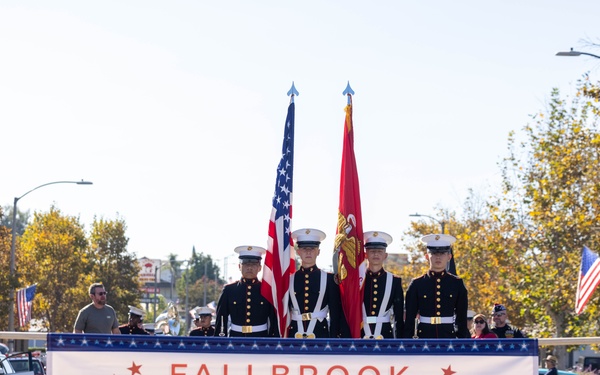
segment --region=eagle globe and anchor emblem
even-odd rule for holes
[[[349,214],[347,218],[340,212],[338,212],[337,229],[337,234],[334,240],[334,253],[333,258],[335,281],[339,284],[348,277],[348,271],[344,262],[344,256],[347,260],[348,265],[355,269],[357,268],[356,249],[360,249],[361,243],[355,236],[349,236],[353,229],[356,228],[356,218],[353,214]],[[360,281],[362,283],[362,276]]]

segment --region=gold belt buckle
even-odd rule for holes
[[[242,333],[247,334],[252,333],[252,326],[242,326]]]
[[[295,338],[300,339],[314,339],[316,338],[315,334],[311,333],[310,334],[304,333],[305,334],[297,332],[295,335]]]
[[[441,324],[441,317],[431,317],[431,324]]]
[[[313,318],[312,317],[311,313],[304,313],[300,316],[302,316],[302,321],[309,321]]]

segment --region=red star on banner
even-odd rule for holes
[[[451,366],[450,364],[449,367],[446,369],[442,368],[443,372],[444,370],[444,375],[451,375],[456,373],[456,371],[452,371]]]
[[[139,374],[141,375],[141,374],[140,370],[139,370],[142,365],[138,365],[136,366],[135,362],[132,362],[132,367],[126,368],[131,371],[131,375]]]

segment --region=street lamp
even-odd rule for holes
[[[204,269],[203,282],[203,291],[204,293],[203,306],[206,306],[207,304],[207,286],[208,282],[207,273],[207,267],[208,263],[205,257]]]
[[[189,268],[191,261],[187,260],[183,262],[187,263],[186,264],[186,270],[184,275],[185,287],[185,319],[186,329],[189,333],[191,322],[189,310]]]
[[[443,221],[441,221],[431,216],[422,214],[414,213],[416,214],[411,214],[408,216],[415,217],[425,217],[435,221],[440,224],[441,228],[441,234],[445,234],[445,224],[447,224]]]
[[[556,53],[556,56],[577,56],[584,55],[589,56],[600,59],[600,56],[593,54],[585,52],[578,51],[574,51],[572,47],[570,50],[571,51],[564,52],[560,52]]]
[[[17,204],[19,200],[35,190],[49,185],[65,183],[83,185],[92,185],[92,182],[82,180],[80,181],[58,181],[46,183],[38,186],[28,191],[23,195],[14,198],[14,202],[12,216],[12,225],[10,263],[10,271],[11,281],[15,274],[16,269],[15,264],[16,231],[16,224]],[[15,331],[14,320],[14,308],[13,303],[15,296],[15,290],[11,285],[10,294],[11,307],[9,309],[8,331]]]

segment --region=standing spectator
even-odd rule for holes
[[[382,266],[388,255],[386,251],[387,247],[392,241],[392,237],[384,232],[373,231],[364,233],[365,246],[368,263],[364,287],[363,310],[363,328],[361,333],[365,339],[402,338],[404,327],[404,296],[401,278],[389,273]]]
[[[228,333],[230,337],[279,337],[276,315],[274,307],[261,293],[261,281],[256,277],[261,270],[262,255],[267,251],[263,248],[256,246],[239,246],[233,250],[239,254],[239,266],[242,276],[238,281],[225,285],[217,305],[215,335],[227,334],[227,328],[230,322],[230,328]]]
[[[74,327],[74,333],[85,333],[120,334],[119,326],[115,311],[111,306],[106,304],[106,297],[107,293],[104,287],[101,283],[92,283],[89,288],[89,294],[92,302],[80,310],[76,319]]]
[[[495,304],[492,311],[492,315],[494,323],[492,330],[499,338],[523,338],[526,336],[522,331],[517,328],[514,328],[507,324],[508,317],[506,307],[501,304]]]
[[[548,371],[544,374],[549,375],[558,375],[558,371],[556,367],[557,359],[556,357],[552,355],[548,355],[546,359],[545,360],[546,364],[546,368],[548,368]]]
[[[474,316],[474,326],[471,331],[472,335],[472,338],[479,339],[498,338],[496,334],[491,331],[488,325],[487,318],[482,314],[478,314]]]
[[[406,313],[404,338],[469,338],[470,336],[467,326],[468,293],[463,281],[457,276],[447,272],[446,267],[451,258],[451,245],[457,240],[453,236],[441,234],[431,234],[422,237],[421,242],[427,245],[426,258],[429,262],[429,269],[427,273],[412,280],[407,290],[405,302],[406,306]],[[416,319],[419,314],[418,325]]]
[[[288,331],[288,337],[303,338],[327,338],[332,337],[337,338],[342,337],[342,326],[345,321],[341,304],[339,287],[334,280],[334,275],[318,268],[316,264],[317,258],[320,253],[320,244],[326,237],[325,233],[319,230],[306,228],[297,230],[291,234],[296,243],[298,255],[301,261],[300,268],[291,276],[289,296],[290,300],[291,321]]]
[[[134,306],[128,305],[129,309],[128,318],[128,323],[123,325],[119,326],[120,334],[131,334],[150,335],[150,333],[144,329],[143,324],[143,318],[145,314],[143,310]]]
[[[198,327],[190,331],[189,336],[215,336],[215,327],[211,324],[212,314],[212,310],[205,306],[194,310],[194,323]]]

